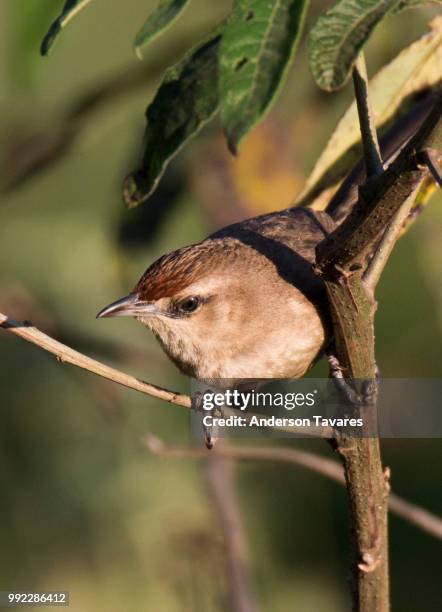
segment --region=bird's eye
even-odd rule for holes
[[[180,313],[186,314],[194,312],[197,308],[199,306],[200,302],[199,298],[195,297],[188,297],[181,301],[178,305],[178,309]]]

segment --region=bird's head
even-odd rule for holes
[[[134,317],[155,334],[165,351],[184,373],[201,378],[201,367],[203,363],[218,363],[230,358],[236,347],[247,334],[247,322],[253,302],[257,299],[256,292],[252,288],[255,282],[244,282],[248,273],[244,250],[236,241],[212,239],[196,245],[182,248],[160,258],[148,268],[131,293],[107,306],[98,313],[97,318],[128,316]]]

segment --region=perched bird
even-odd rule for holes
[[[164,256],[150,266],[130,294],[102,310],[97,317],[133,316],[155,334],[167,354],[183,373],[198,379],[291,378],[302,376],[318,356],[327,341],[326,300],[323,283],[312,271],[316,246],[334,227],[334,222],[327,214],[303,208],[294,208],[247,220],[220,230],[198,244],[185,247]]]
[[[330,340],[330,328],[324,283],[313,271],[316,246],[345,218],[357,197],[357,184],[362,182],[364,177],[360,167],[325,212],[297,207],[260,216],[226,227],[199,243],[181,248],[160,258],[149,267],[130,294],[102,309],[97,317],[132,316],[154,333],[166,353],[184,374],[200,380],[229,379],[296,378],[302,376],[322,353]],[[427,108],[413,121],[387,138],[384,144],[384,159],[389,162],[414,132],[428,112]]]

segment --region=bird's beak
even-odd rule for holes
[[[156,310],[154,304],[141,300],[138,293],[132,293],[112,303],[104,308],[97,314],[96,318],[116,317],[129,316],[136,317],[150,314],[154,314]]]

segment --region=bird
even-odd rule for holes
[[[130,293],[100,311],[98,317],[132,316],[152,331],[169,357],[184,374],[199,380],[281,378],[298,378],[308,370],[327,342],[326,297],[323,281],[312,271],[316,245],[334,229],[335,224],[329,214],[304,208],[290,208],[285,210],[252,218],[219,230],[201,242],[180,248],[161,257],[150,266]]]
[[[324,353],[332,340],[332,334],[325,285],[314,269],[316,247],[347,217],[357,199],[357,185],[364,181],[363,165],[359,164],[325,210],[317,211],[305,206],[289,208],[262,215],[222,228],[198,243],[180,248],[161,257],[152,263],[129,294],[105,307],[98,313],[97,318],[129,316],[134,318],[153,333],[172,362],[186,375],[201,381],[259,379],[293,379],[302,377]],[[385,163],[390,163],[420,125],[429,111],[428,106],[423,111],[415,110],[413,122],[407,118],[387,134],[382,144]]]

